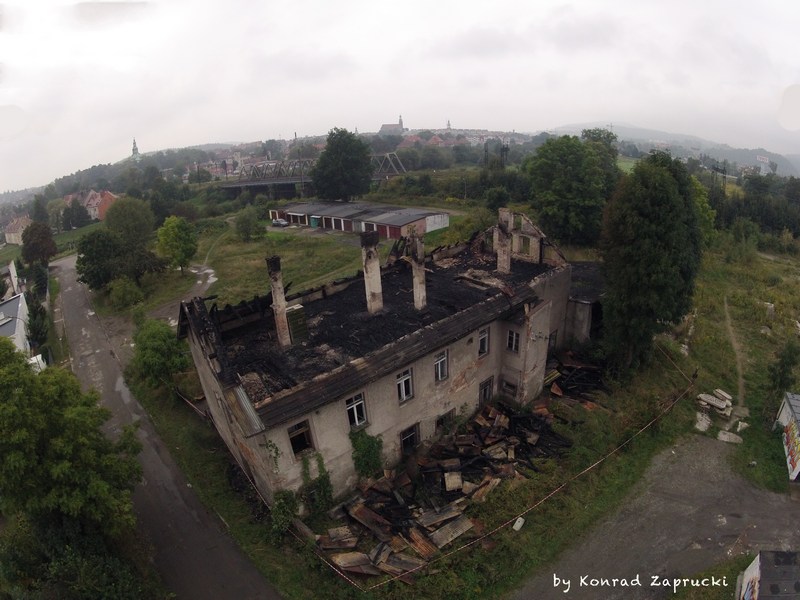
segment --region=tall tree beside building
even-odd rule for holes
[[[36,263],[40,264],[46,267],[51,259],[57,252],[57,247],[52,235],[52,232],[48,223],[35,221],[24,230],[22,234],[22,256],[24,261],[29,265]]]
[[[598,150],[600,143],[585,143],[573,135],[548,139],[525,165],[531,177],[532,187],[532,204],[539,214],[539,220],[544,230],[551,236],[563,243],[582,245],[595,245],[600,237],[603,209],[608,196],[606,175],[603,169],[603,154]]]
[[[364,142],[354,134],[345,129],[335,128],[329,132],[325,149],[321,154],[311,174],[317,194],[323,198],[350,201],[353,197],[365,194],[369,191],[371,182],[372,170],[369,145]]]
[[[677,322],[690,310],[695,278],[700,264],[702,239],[697,217],[693,186],[685,168],[678,160],[659,152],[638,163],[633,172],[622,180],[619,189],[606,208],[603,236],[603,251],[606,285],[606,294],[603,313],[607,354],[612,365],[620,372],[637,366],[647,359],[652,348],[653,336],[671,324]]]

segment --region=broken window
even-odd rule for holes
[[[509,329],[507,339],[507,349],[513,352],[519,352],[519,346],[520,336],[518,332]]]
[[[493,377],[489,377],[489,378],[481,382],[479,386],[479,401],[480,405],[484,405],[489,403],[493,396]]]
[[[435,430],[437,435],[441,435],[451,430],[455,422],[455,409],[451,409],[451,410],[437,418],[435,424]]]
[[[312,449],[314,448],[311,437],[309,422],[305,420],[288,428],[288,433],[292,450],[296,456],[306,450]]]
[[[435,356],[435,362],[434,366],[435,370],[435,381],[439,382],[447,379],[448,375],[448,351],[446,350],[440,353]]]
[[[401,403],[405,402],[413,397],[413,392],[412,369],[409,368],[397,375],[397,386],[398,398]]]
[[[400,435],[401,439],[402,454],[407,455],[413,453],[419,442],[419,424],[417,423],[412,426],[402,431]]]
[[[516,397],[517,391],[517,386],[514,384],[506,380],[502,380],[502,391],[506,396],[511,397]]]
[[[366,423],[366,417],[364,397],[362,393],[360,393],[346,400],[346,408],[351,428],[356,428]]]
[[[489,328],[479,330],[478,336],[478,355],[479,357],[487,355],[489,352]]]

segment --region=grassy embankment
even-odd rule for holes
[[[497,546],[492,551],[479,545],[435,563],[432,573],[420,578],[415,587],[429,598],[497,597],[549,562],[618,504],[644,471],[652,456],[691,428],[694,412],[693,396],[699,391],[720,387],[736,391],[735,359],[726,328],[723,298],[727,296],[734,328],[747,357],[745,364],[746,404],[752,409],[751,427],[741,433],[746,442],[736,450],[736,464],[746,476],[771,489],[786,489],[780,440],[761,426],[760,413],[766,397],[763,391],[766,368],[800,308],[797,262],[787,259],[771,261],[753,257],[750,263],[725,262],[725,251],[717,250],[707,255],[698,284],[690,357],[683,357],[672,340],[661,337],[652,364],[625,385],[617,385],[597,410],[558,408],[558,414],[571,424],[558,426],[575,440],[575,446],[567,459],[542,461],[525,481],[495,490],[484,505],[470,507],[469,514],[490,529],[538,501],[629,436],[688,387],[672,360],[688,375],[698,368],[697,385],[670,414],[590,473],[568,484],[564,490],[527,515],[527,524],[520,533],[503,530],[492,537]],[[211,427],[198,421],[187,408],[163,394],[134,384],[136,395],[145,403],[161,433],[204,502],[224,519],[234,536],[268,578],[289,598],[349,598],[357,593],[291,538],[279,547],[269,541],[268,522],[256,522],[245,499],[231,490],[225,474],[230,460]],[[277,252],[284,258],[285,281],[294,281],[296,290],[331,279],[330,270],[345,275],[358,269],[358,248],[335,235],[276,232],[257,242],[242,245],[231,237],[218,240],[208,260],[219,278],[220,301],[237,301],[265,291],[264,257]],[[393,583],[372,592],[372,597],[401,598],[409,592],[405,585]],[[761,301],[775,302],[777,313],[770,337],[758,332],[767,319]],[[200,255],[214,242],[203,239]],[[678,335],[688,335],[688,323]]]

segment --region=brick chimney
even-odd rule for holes
[[[509,209],[505,208],[499,208],[498,222],[494,229],[493,243],[497,258],[497,271],[504,274],[509,274],[511,271],[511,247],[513,224],[513,215]]]
[[[282,278],[280,260],[280,256],[273,256],[266,259],[269,276],[271,281],[272,299],[273,300],[272,307],[274,313],[278,340],[281,347],[285,348],[291,345],[291,339],[287,314],[287,306]]]
[[[426,295],[425,270],[424,261],[425,263],[424,244],[422,238],[412,235],[410,239],[411,243],[411,257],[413,280],[414,305],[417,310],[424,310],[427,304]]]
[[[361,232],[361,241],[364,277],[365,289],[368,311],[371,315],[380,312],[383,308],[383,303],[382,286],[380,268],[380,261],[377,249],[379,238],[378,231]]]

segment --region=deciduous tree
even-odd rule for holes
[[[249,241],[256,236],[259,230],[258,217],[258,210],[252,206],[248,206],[240,212],[236,219],[235,224],[236,232],[243,241]]]
[[[70,372],[57,368],[49,368],[37,374],[33,372],[24,355],[16,351],[9,340],[0,337],[0,491],[0,508],[4,514],[22,513],[38,518],[48,515],[62,515],[94,525],[108,535],[115,535],[132,527],[134,520],[130,494],[141,473],[136,457],[139,447],[132,429],[126,429],[117,441],[110,441],[100,429],[110,415],[107,410],[99,406],[96,392],[83,393],[77,380]]]
[[[123,246],[118,234],[106,229],[97,229],[79,238],[77,246],[77,255],[76,270],[79,276],[79,280],[94,290],[100,290],[117,276],[117,259],[123,252]]]
[[[157,232],[159,252],[166,256],[171,265],[180,267],[181,271],[188,266],[191,259],[197,252],[197,236],[193,226],[185,219],[177,216],[172,216],[167,218]]]
[[[151,385],[157,385],[162,381],[167,380],[172,374],[188,368],[188,360],[186,351],[170,327],[164,322],[152,319],[146,319],[134,334],[135,349],[133,365]]]
[[[583,143],[575,135],[549,139],[539,148],[535,156],[527,161],[526,166],[532,181],[532,201],[534,208],[538,210],[541,225],[548,234],[562,242],[581,245],[594,245],[600,236],[603,208],[607,199],[606,180],[601,161],[601,155],[594,144]]]
[[[603,311],[605,343],[609,360],[617,370],[624,371],[645,361],[651,351],[653,335],[682,318],[689,310],[701,253],[701,238],[690,179],[683,164],[660,152],[638,163],[631,174],[623,179],[619,189],[607,207],[604,224],[603,249],[606,289]]]
[[[22,232],[22,256],[24,261],[29,265],[37,263],[47,266],[50,260],[57,252],[57,248],[49,225],[45,222],[33,222]]]
[[[334,128],[328,134],[326,147],[311,172],[311,176],[319,196],[324,198],[350,201],[354,196],[358,196],[368,192],[371,184],[372,170],[369,146],[354,134],[344,129]]]
[[[128,248],[145,246],[153,231],[155,219],[152,211],[145,201],[134,198],[121,198],[110,206],[106,213],[105,223],[108,229],[119,236],[124,246]]]

